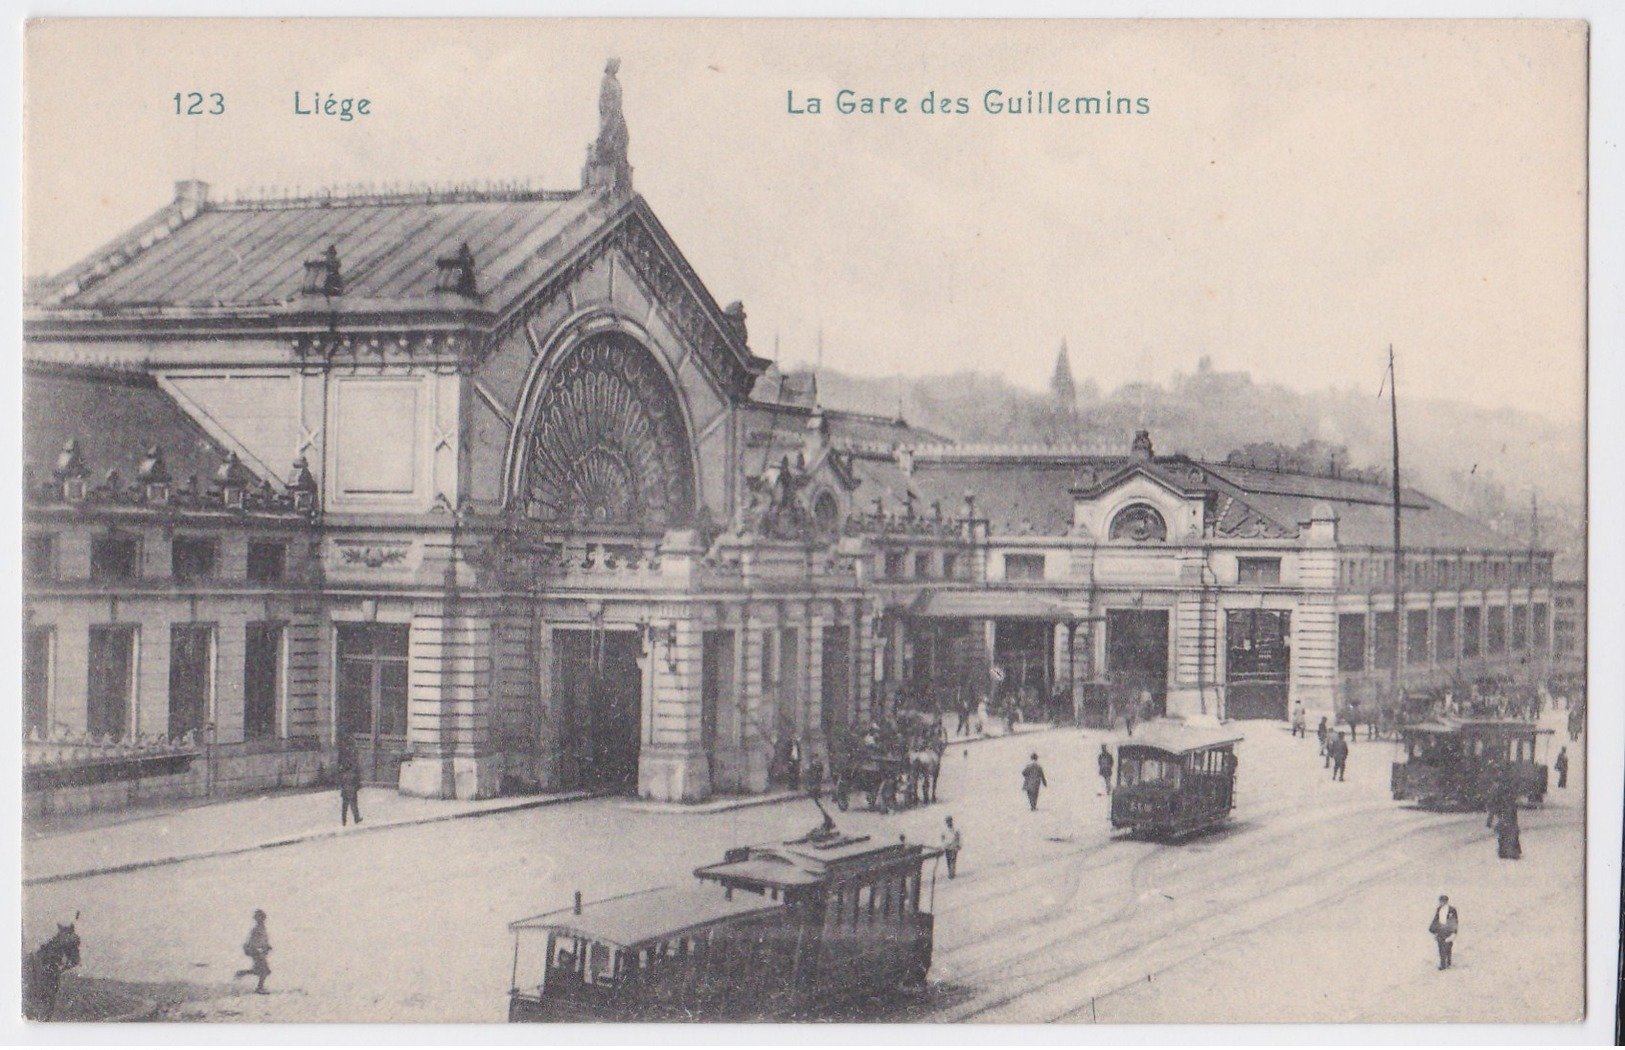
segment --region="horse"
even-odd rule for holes
[[[942,750],[934,747],[912,749],[908,756],[911,779],[910,796],[920,804],[935,803],[937,796],[937,786],[940,774]]]
[[[51,1021],[62,976],[66,971],[78,966],[80,962],[80,939],[76,932],[76,921],[67,925],[58,924],[58,933],[31,953],[24,948],[22,960],[24,1016],[30,1021]]]

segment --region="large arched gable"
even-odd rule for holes
[[[509,509],[542,526],[563,531],[655,533],[689,524],[694,520],[698,489],[691,427],[679,390],[660,356],[633,335],[616,327],[571,338],[540,358],[527,381],[510,446],[507,493]]]

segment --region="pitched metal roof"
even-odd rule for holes
[[[126,482],[133,478],[141,458],[152,445],[160,446],[169,475],[178,483],[195,474],[206,483],[227,458],[227,450],[210,436],[148,376],[140,374],[99,373],[27,369],[24,374],[23,407],[23,461],[39,476],[46,477],[66,441],[77,438],[83,463],[94,480],[115,469]]]
[[[1039,462],[1017,465],[987,463],[978,459],[959,463],[940,458],[918,461],[908,482],[926,506],[939,500],[945,513],[959,515],[967,492],[974,492],[977,517],[987,518],[995,535],[1063,535],[1071,528],[1073,512],[1071,490],[1078,482],[1080,466],[1071,462]]]
[[[454,257],[465,243],[473,256],[481,300],[500,300],[531,258],[561,254],[571,241],[596,230],[616,202],[597,194],[528,191],[507,193],[438,193],[311,198],[268,202],[204,203],[191,218],[145,246],[124,244],[96,255],[65,274],[44,292],[45,304],[62,307],[116,308],[169,306],[225,309],[322,304],[322,308],[388,304],[465,305],[469,300],[455,291],[438,291],[439,259]],[[344,294],[328,303],[322,295],[304,295],[305,264],[332,247],[337,251]]]

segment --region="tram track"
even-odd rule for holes
[[[1144,896],[1135,889],[1147,883],[1146,869],[1175,847],[1166,847],[1133,861],[1129,876],[1128,908],[1107,922],[1083,927],[1073,925],[990,966],[953,975],[952,981],[974,983],[997,970],[1000,983],[1029,981],[1015,991],[932,1017],[937,1020],[964,1021],[983,1019],[1018,1001],[1026,1004],[1021,1021],[1059,1020],[1079,1015],[1093,1001],[1114,994],[1184,964],[1220,940],[1250,930],[1266,928],[1346,898],[1366,888],[1372,880],[1385,878],[1426,858],[1471,844],[1484,833],[1472,823],[1453,829],[1428,820],[1386,835],[1379,844],[1362,839],[1359,849],[1335,853],[1287,881],[1273,883],[1269,895],[1257,895],[1233,908],[1214,900],[1209,910],[1197,916],[1170,915],[1123,947],[1103,956],[1064,950],[1069,941],[1089,947],[1113,940],[1116,931],[1145,923]],[[1068,982],[1088,981],[1087,973],[1123,963],[1136,955],[1151,957],[1133,968],[1133,974],[1092,993],[1075,1005],[1057,1004],[1045,1009],[1031,1010],[1034,999]],[[1388,853],[1390,860],[1363,870],[1351,884],[1320,895],[1304,891],[1347,869],[1352,854],[1368,858]],[[1243,865],[1226,883],[1272,868],[1267,860]],[[1187,946],[1168,953],[1169,934],[1175,927]],[[1024,923],[1023,931],[1054,921],[1041,916]],[[1019,968],[1021,963],[1043,958],[1049,964],[1036,968]],[[1413,848],[1419,838],[1433,844],[1426,849]],[[1363,807],[1376,816],[1377,807]],[[1020,941],[1020,931],[1010,935]]]

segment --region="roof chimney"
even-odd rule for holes
[[[180,210],[184,218],[190,220],[207,206],[209,188],[207,183],[196,179],[177,181],[175,185],[175,196],[174,203]]]

